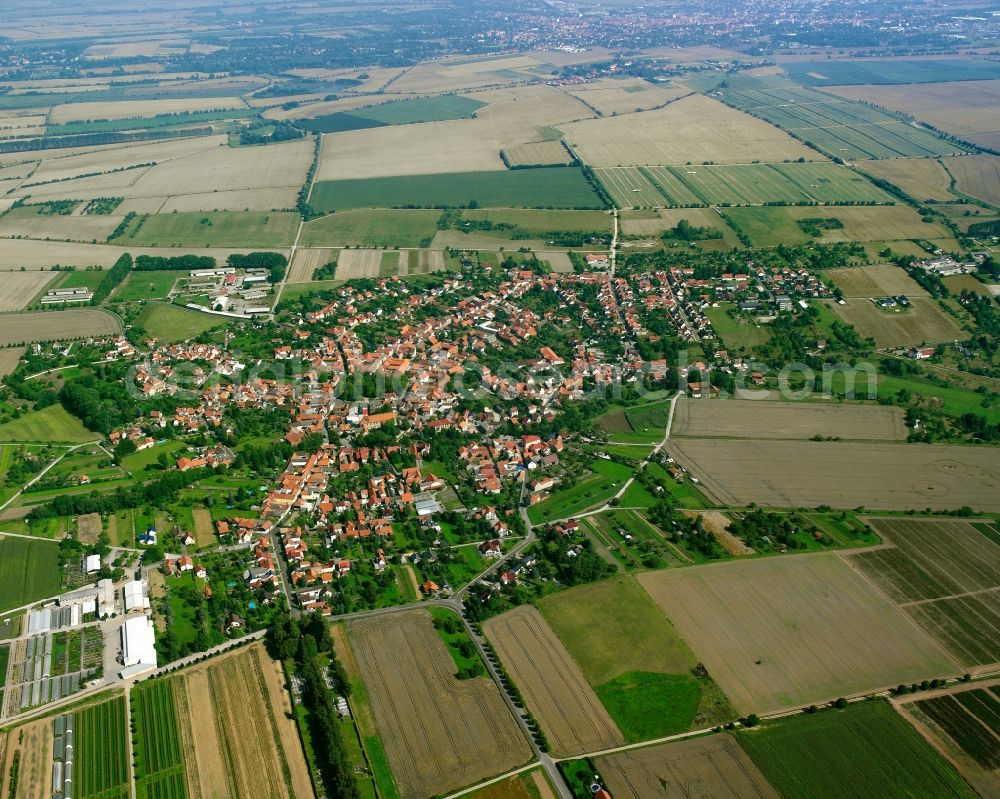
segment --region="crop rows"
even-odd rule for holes
[[[985,690],[979,690],[951,696],[944,696],[917,702],[916,706],[929,717],[965,752],[984,768],[993,769],[1000,767],[1000,741],[982,724],[974,717],[978,715],[965,705],[976,699],[970,695],[979,694],[990,696]]]
[[[74,713],[74,733],[76,765],[75,786],[79,799],[120,799],[129,795],[130,778],[127,746],[124,698],[118,698]]]
[[[172,681],[167,680],[155,680],[138,685],[133,692],[135,715],[135,740],[137,771],[137,799],[186,799],[187,795],[185,771]]]
[[[767,203],[803,204],[822,203],[886,203],[890,197],[859,174],[837,164],[822,162],[813,163],[708,165],[659,166],[612,168],[595,170],[607,190],[621,207],[686,207],[710,205],[762,205]]]
[[[21,538],[2,537],[0,541],[0,610],[6,610],[34,600],[54,595],[60,589],[60,570],[58,566],[58,544],[48,541],[37,541]]]

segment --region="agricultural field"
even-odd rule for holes
[[[172,680],[164,679],[138,683],[132,691],[130,701],[132,706],[137,799],[187,799],[185,757],[181,742],[177,709],[174,693],[174,684]]]
[[[42,213],[39,206],[26,206],[12,209],[0,217],[0,237],[7,238],[47,239],[89,242],[104,242],[121,220],[122,216],[104,215],[57,215]]]
[[[74,795],[82,799],[129,799],[131,779],[128,745],[128,733],[124,698],[120,697],[73,712],[74,775],[73,779]]]
[[[289,289],[289,284],[305,284],[311,282],[317,269],[331,263],[336,264],[341,250],[332,248],[307,248],[301,247],[296,249],[286,279],[286,286],[281,296],[286,297]]]
[[[258,644],[214,659],[169,679],[140,684],[144,687],[156,685],[160,703],[153,719],[168,718],[171,726],[160,732],[164,769],[160,776],[169,777],[173,792],[161,795],[202,799],[259,795],[274,799],[310,799],[314,794],[298,734],[280,665],[270,660]],[[137,739],[148,734],[139,721]],[[261,771],[273,777],[261,783]]]
[[[314,186],[310,201],[315,208],[328,211],[360,208],[394,208],[410,207],[425,208],[466,206],[473,202],[484,208],[512,207],[517,208],[601,208],[601,203],[580,169],[569,167],[552,167],[526,170],[486,172],[461,172],[430,174],[417,174],[403,179],[392,177],[376,177],[372,179],[319,181]]]
[[[54,596],[59,592],[61,585],[61,571],[58,560],[58,545],[54,542],[7,536],[0,536],[0,611],[5,611],[37,600]]]
[[[927,296],[927,292],[901,268],[893,265],[879,265],[830,269],[822,274],[840,288],[845,298],[866,298],[901,295],[912,298]]]
[[[309,222],[303,228],[300,244],[304,247],[341,247],[345,246],[381,248],[426,246],[425,241],[430,242],[437,231],[436,223],[441,213],[431,210],[370,210],[366,209],[334,213]]]
[[[667,83],[651,83],[642,79],[625,77],[598,79],[579,86],[568,86],[564,90],[579,99],[602,116],[633,113],[661,106],[689,94],[689,90],[681,86]]]
[[[86,430],[78,418],[70,414],[58,403],[36,411],[29,411],[20,417],[0,426],[0,441],[78,443],[99,439],[100,435]]]
[[[683,398],[678,400],[671,432],[671,437],[782,439],[809,439],[817,435],[852,440],[874,440],[899,441],[907,439],[907,431],[902,409],[896,407],[869,405],[771,401],[763,400],[714,400],[702,401]]]
[[[345,280],[367,278],[377,278],[380,274],[381,262],[383,250],[375,249],[344,249],[339,255],[334,279]]]
[[[174,305],[153,302],[146,304],[136,319],[134,324],[144,330],[146,334],[165,343],[170,343],[187,340],[203,332],[225,325],[227,321],[225,318]]]
[[[918,201],[938,200],[949,201],[955,197],[950,190],[950,177],[943,161],[935,158],[909,158],[899,159],[867,161],[857,164],[863,171],[873,176],[890,182]],[[970,156],[962,156],[957,158],[948,159],[948,163],[955,163]]]
[[[332,133],[394,125],[403,125],[470,118],[480,108],[485,107],[485,103],[457,94],[431,97],[380,102],[370,107],[359,107],[353,110],[302,120],[302,127],[318,133]]]
[[[935,748],[941,749],[958,768],[960,772],[982,797],[993,799],[1000,794],[997,778],[1000,773],[1000,716],[998,712],[1000,692],[994,682],[980,687],[964,686],[937,692],[924,699],[894,702],[897,708]]]
[[[666,449],[701,482],[701,488],[719,504],[745,506],[754,501],[764,507],[814,507],[824,503],[836,508],[907,509],[958,509],[965,505],[985,512],[1000,512],[1000,465],[991,449],[943,445],[895,445],[837,442],[684,439],[669,442]]]
[[[924,222],[914,209],[904,205],[870,207],[829,206],[729,208],[725,212],[750,239],[754,246],[775,246],[781,244],[807,243],[813,238],[800,227],[799,220],[810,219],[835,219],[840,221],[842,228],[821,230],[820,241],[893,241],[917,238],[938,239],[947,235],[938,222]]]
[[[826,701],[840,696],[953,673],[956,665],[940,651],[934,642],[836,553],[817,553],[774,558],[733,561],[686,569],[644,573],[636,576],[739,711],[760,713]],[[743,611],[746,607],[756,608],[752,615]]]
[[[891,113],[799,86],[785,79],[773,78],[754,79],[740,84],[741,88],[721,90],[724,102],[792,134],[830,156],[851,160],[954,155],[966,152],[963,148],[945,141]]]
[[[382,741],[401,799],[424,799],[452,791],[527,762],[531,753],[497,688],[487,677],[460,681],[454,677],[454,663],[427,612],[417,611],[394,614],[371,620],[352,622],[349,626],[351,648],[359,666]]]
[[[658,110],[560,125],[566,140],[579,158],[592,167],[609,167],[652,164],[680,164],[710,161],[717,163],[748,163],[755,160],[773,162],[817,157],[814,152],[774,127],[701,95],[692,95]]]
[[[245,104],[237,97],[207,97],[197,98],[190,97],[182,99],[134,100],[69,103],[55,106],[49,116],[49,123],[55,125],[78,121],[131,119],[151,117],[166,114],[177,114],[204,111],[245,108]],[[136,125],[143,124],[137,120]]]
[[[675,796],[712,797],[716,799],[778,799],[778,794],[731,735],[720,734],[709,737],[640,749],[594,758],[592,762],[613,796],[622,799],[669,799]]]
[[[68,340],[86,337],[112,335],[120,332],[120,323],[118,319],[105,311],[89,308],[14,314],[0,314],[0,346],[58,340]]]
[[[1000,126],[997,122],[997,115],[1000,111],[1000,80],[994,79],[990,80],[951,82],[936,82],[932,85],[922,85],[917,92],[907,85],[895,86],[861,85],[835,88],[832,93],[851,100],[860,100],[909,115],[934,127],[978,146],[996,149],[1000,143]]]
[[[721,233],[726,244],[730,246],[740,246],[738,242],[717,212],[711,209],[691,208],[682,209],[666,209],[631,211],[621,211],[620,216],[621,233],[625,236],[649,236],[658,237],[665,231],[675,227],[682,219],[687,220],[693,226],[710,228]]]
[[[730,720],[735,714],[713,682],[692,675],[698,661],[676,630],[632,577],[619,576],[605,581],[556,593],[540,601],[538,607],[545,620],[566,648],[627,740],[646,740]]]
[[[489,222],[495,225],[513,225],[516,232],[527,233],[540,236],[552,232],[595,232],[611,234],[612,218],[609,213],[600,211],[546,210],[522,209],[468,209],[461,212],[461,219],[455,224],[460,230],[466,220],[477,222]],[[510,230],[495,231],[506,239],[510,234]]]
[[[52,799],[52,767],[54,748],[52,719],[40,719],[0,733],[0,795],[12,799]],[[16,791],[12,789],[16,774]],[[12,771],[16,761],[18,767]]]
[[[502,151],[502,157],[510,167],[539,166],[568,165],[572,163],[572,157],[559,140],[550,140],[548,141],[532,142],[511,147]]]
[[[829,305],[841,319],[854,327],[860,336],[873,338],[878,348],[890,347],[915,346],[969,339],[971,333],[962,329],[952,317],[944,313],[934,299],[927,297],[913,297],[907,309],[882,310],[867,298],[846,299],[844,304],[834,303]]]
[[[4,286],[3,295],[0,299],[0,311],[19,311],[27,305],[42,292],[56,274],[55,272],[12,272],[4,276],[3,281]]]
[[[5,347],[0,350],[0,379],[12,373],[16,368],[25,351],[26,347]]]
[[[946,168],[956,181],[956,190],[994,205],[1000,205],[1000,157],[983,154],[954,159],[947,159],[944,163]]]
[[[487,620],[483,625],[484,631],[506,670],[522,695],[528,708],[540,723],[554,755],[568,757],[624,744],[624,737],[587,682],[579,667],[538,611],[531,606],[523,605],[502,615]]]
[[[187,273],[176,271],[164,270],[166,271],[131,271],[111,296],[111,302],[129,302],[166,299],[173,287],[181,277],[187,277]]]
[[[952,520],[870,519],[869,522],[890,547],[849,556],[849,561],[890,599],[901,607],[961,663],[968,668],[983,667],[1000,662],[1000,551],[995,532],[991,537],[983,533],[984,525]]]
[[[298,216],[288,212],[275,212],[271,213],[220,211],[203,213],[171,213],[140,216],[116,242],[120,245],[191,247],[226,247],[279,248],[292,244],[298,225]]]
[[[898,90],[908,90],[912,96],[941,90],[940,86],[927,86],[932,84],[973,81],[980,82],[1000,78],[1000,66],[987,59],[963,59],[934,57],[917,59],[898,58],[853,60],[840,58],[817,61],[790,61],[782,65],[784,70],[793,80],[813,87],[873,84],[857,88],[867,90],[877,87],[899,85]],[[917,92],[907,84],[922,84]],[[888,104],[872,100],[881,106]],[[837,89],[838,94],[845,90]]]

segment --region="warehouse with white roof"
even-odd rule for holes
[[[147,616],[137,616],[126,620],[121,629],[123,664],[125,668],[120,673],[121,679],[127,679],[157,668],[157,654],[155,648],[155,637],[153,621]]]

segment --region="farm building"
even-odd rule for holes
[[[123,589],[123,600],[126,613],[130,612],[137,609],[149,609],[150,605],[149,599],[145,592],[143,583],[137,580],[126,583]]]
[[[126,621],[121,629],[122,643],[122,656],[124,668],[120,673],[121,679],[127,679],[157,668],[157,656],[155,648],[155,637],[153,621],[147,616],[137,616]]]
[[[84,560],[84,570],[87,575],[93,574],[99,572],[101,569],[101,557],[95,554],[86,556]]]

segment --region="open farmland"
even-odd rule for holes
[[[537,610],[531,606],[523,605],[500,616],[489,619],[483,626],[486,635],[511,678],[524,698],[526,705],[538,720],[555,755],[562,757],[572,756],[624,744],[624,737],[586,681],[579,667]]]
[[[124,698],[120,697],[73,713],[74,795],[82,799],[127,799],[130,795],[131,774],[128,746],[128,733]]]
[[[141,799],[187,799],[185,759],[178,727],[179,723],[174,695],[174,683],[170,680],[155,680],[137,684],[131,695],[131,702],[133,706],[136,773],[136,795]]]
[[[728,247],[739,246],[739,242],[717,212],[711,209],[685,208],[681,209],[660,209],[653,211],[622,212],[620,216],[621,231],[624,236],[650,236],[657,237],[667,230],[676,227],[682,218],[697,227],[706,227],[720,232],[723,238],[718,240]]]
[[[950,177],[941,160],[933,158],[910,158],[906,159],[876,160],[859,163],[859,167],[875,177],[887,180],[918,201],[923,202],[933,199],[947,201],[954,197],[950,190]],[[957,159],[949,159],[950,164],[968,156],[963,156]]]
[[[503,158],[510,167],[532,166],[568,165],[572,163],[572,157],[559,140],[550,140],[517,145],[503,150]]]
[[[346,280],[362,278],[374,278],[380,275],[380,267],[383,250],[377,249],[346,249],[341,252],[338,258],[335,278],[339,280]]]
[[[891,110],[907,114],[936,128],[979,146],[993,148],[1000,146],[1000,79],[979,81],[941,82],[920,86],[919,92],[906,85],[889,86],[863,85],[836,88],[830,92],[848,99],[866,101]]]
[[[0,536],[0,612],[37,600],[53,596],[58,593],[61,585],[61,576],[58,561],[58,546],[55,542],[5,536]]]
[[[178,249],[171,247],[156,248],[148,247],[124,247],[96,244],[11,239],[3,241],[0,250],[0,272],[20,271],[22,267],[31,271],[48,271],[54,265],[73,266],[80,270],[92,266],[111,267],[125,252],[135,256],[141,255],[178,256]],[[233,247],[220,250],[196,246],[184,249],[183,254],[206,255],[223,262],[232,252],[247,253],[246,249]]]
[[[0,238],[24,238],[87,241],[105,241],[121,220],[122,216],[104,215],[52,215],[38,212],[38,208],[29,206],[13,209],[0,218]]]
[[[16,311],[25,307],[49,284],[56,273],[48,272],[14,272],[4,276],[3,281],[4,288],[0,300],[0,312]]]
[[[521,207],[532,208],[601,208],[601,202],[579,169],[570,167],[553,167],[525,170],[486,172],[464,172],[414,175],[406,178],[384,177],[361,180],[335,180],[315,183],[311,197],[312,206],[325,210],[339,210],[355,208],[397,208],[406,206],[424,208],[468,206],[472,201],[485,208]]]
[[[661,106],[690,93],[688,89],[677,85],[661,83],[654,84],[639,78],[607,78],[592,81],[580,86],[566,86],[565,91],[578,98],[604,116],[632,113]]]
[[[846,322],[853,326],[862,337],[873,337],[877,347],[894,347],[929,344],[967,339],[971,334],[961,328],[953,318],[943,312],[934,299],[927,297],[916,297],[910,300],[910,307],[904,310],[883,310],[867,299],[858,298],[846,299],[845,304],[831,304],[832,309]]]
[[[680,632],[740,712],[774,711],[952,672],[956,667],[924,632],[835,553],[818,553],[765,559],[733,561],[690,569],[643,573],[637,578]]]
[[[1000,512],[1000,465],[991,449],[941,445],[895,445],[836,442],[686,439],[669,442],[667,450],[701,482],[701,487],[721,505],[747,505],[753,501],[764,507],[814,507],[823,503],[840,508],[862,507],[897,510],[912,508],[958,509],[965,505],[987,512]]]
[[[57,125],[75,121],[130,119],[150,117],[163,114],[180,114],[201,111],[245,108],[245,104],[236,97],[207,97],[197,98],[190,97],[182,99],[136,100],[68,103],[56,106],[49,115],[49,123]],[[135,124],[139,126],[143,123],[137,119]]]
[[[10,344],[77,339],[87,337],[112,335],[120,332],[120,323],[118,318],[102,310],[87,308],[17,314],[0,314],[0,346]]]
[[[957,159],[949,159],[944,162],[947,170],[955,177],[957,191],[996,205],[1000,205],[1000,158],[992,155],[975,155]]]
[[[330,214],[308,222],[303,228],[300,244],[306,247],[328,247],[357,246],[377,248],[402,247],[419,247],[432,239],[437,231],[436,223],[441,213],[431,210],[375,210],[363,209]]]
[[[141,684],[140,701],[149,708],[137,720],[137,735],[140,769],[140,786],[166,784],[170,793],[147,793],[149,799],[159,796],[190,797],[194,799],[241,799],[252,794],[275,799],[310,799],[314,794],[288,698],[280,665],[269,659],[259,644],[224,655],[173,677]],[[261,773],[271,776],[262,782]]]
[[[740,84],[740,89],[726,89],[721,92],[725,102],[789,132],[832,157],[840,157],[848,160],[950,155],[964,153],[966,149],[945,141],[893,114],[800,86],[780,78],[760,78]]]
[[[622,799],[670,799],[675,796],[708,797],[715,799],[778,799],[778,795],[733,737],[726,733],[709,737],[640,749],[594,758],[594,765],[613,796]]]
[[[662,109],[561,125],[567,142],[584,162],[595,167],[607,167],[652,164],[683,164],[687,162],[748,163],[753,160],[776,161],[815,157],[815,153],[772,126],[751,118],[716,101],[700,95],[693,95],[674,102]]]
[[[135,324],[145,330],[146,334],[164,343],[170,343],[187,340],[196,336],[203,332],[226,325],[230,320],[224,317],[169,304],[157,302],[147,302],[136,318]]]
[[[116,242],[121,245],[192,247],[244,247],[277,248],[289,245],[294,241],[300,217],[290,212],[245,212],[221,211],[204,213],[181,213],[159,214],[139,217]]]
[[[915,725],[917,729],[931,744],[940,749],[955,763],[961,773],[984,799],[996,799],[1000,794],[1000,716],[1000,690],[994,680],[979,687],[962,686],[937,692],[916,701],[899,699],[894,702],[898,710]]]
[[[494,683],[484,677],[460,681],[454,677],[454,663],[426,612],[416,611],[351,623],[349,629],[352,648],[359,664],[385,750],[401,799],[422,799],[449,792],[524,763],[530,758],[530,750]]]
[[[910,298],[927,296],[927,292],[900,267],[892,265],[868,266],[840,268],[825,271],[823,275],[839,286],[845,298],[868,298],[892,295],[904,295]]]
[[[768,401],[764,400],[726,400],[702,401],[683,398],[678,401],[671,431],[672,437],[782,439],[809,439],[816,435],[859,440],[906,440],[907,432],[901,408],[871,405]]]
[[[336,263],[339,257],[340,250],[331,248],[303,248],[297,248],[287,274],[286,283],[291,284],[312,282],[315,271],[329,263]]]
[[[850,556],[849,561],[865,574],[879,589],[908,613],[965,666],[986,666],[1000,662],[1000,546],[972,523],[952,520],[870,519],[869,523],[892,546]]]
[[[836,94],[845,90],[839,87],[851,85],[866,90],[887,88],[896,85],[914,95],[937,91],[941,82],[961,86],[966,82],[987,82],[1000,76],[1000,66],[988,59],[933,58],[829,59],[820,61],[796,60],[784,64],[785,71],[796,81],[815,86],[837,86]],[[908,84],[921,84],[918,91]]]
[[[22,347],[9,347],[0,349],[0,379],[7,376],[15,370],[26,348]]]
[[[29,411],[14,419],[0,426],[0,441],[25,442],[82,443],[100,438],[99,434],[87,430],[79,419],[68,412],[59,403],[39,409]]]
[[[302,127],[320,133],[332,133],[380,127],[388,125],[401,125],[468,118],[486,104],[457,94],[380,102],[374,105],[303,120]]]
[[[807,796],[813,799],[841,799],[848,796],[887,799],[972,799],[975,795],[946,761],[938,755],[916,731],[883,700],[855,704],[842,711],[827,711],[766,722],[763,728],[738,732],[737,740],[774,787],[785,797]]]
[[[620,576],[608,580],[556,593],[539,602],[539,610],[575,661],[627,739],[640,740],[672,734],[730,719],[735,715],[725,699],[710,680],[692,676],[698,661],[675,629],[633,578]]]
[[[0,733],[0,796],[11,799],[52,799],[53,727],[51,719],[42,719]],[[16,774],[16,791],[10,790]]]

